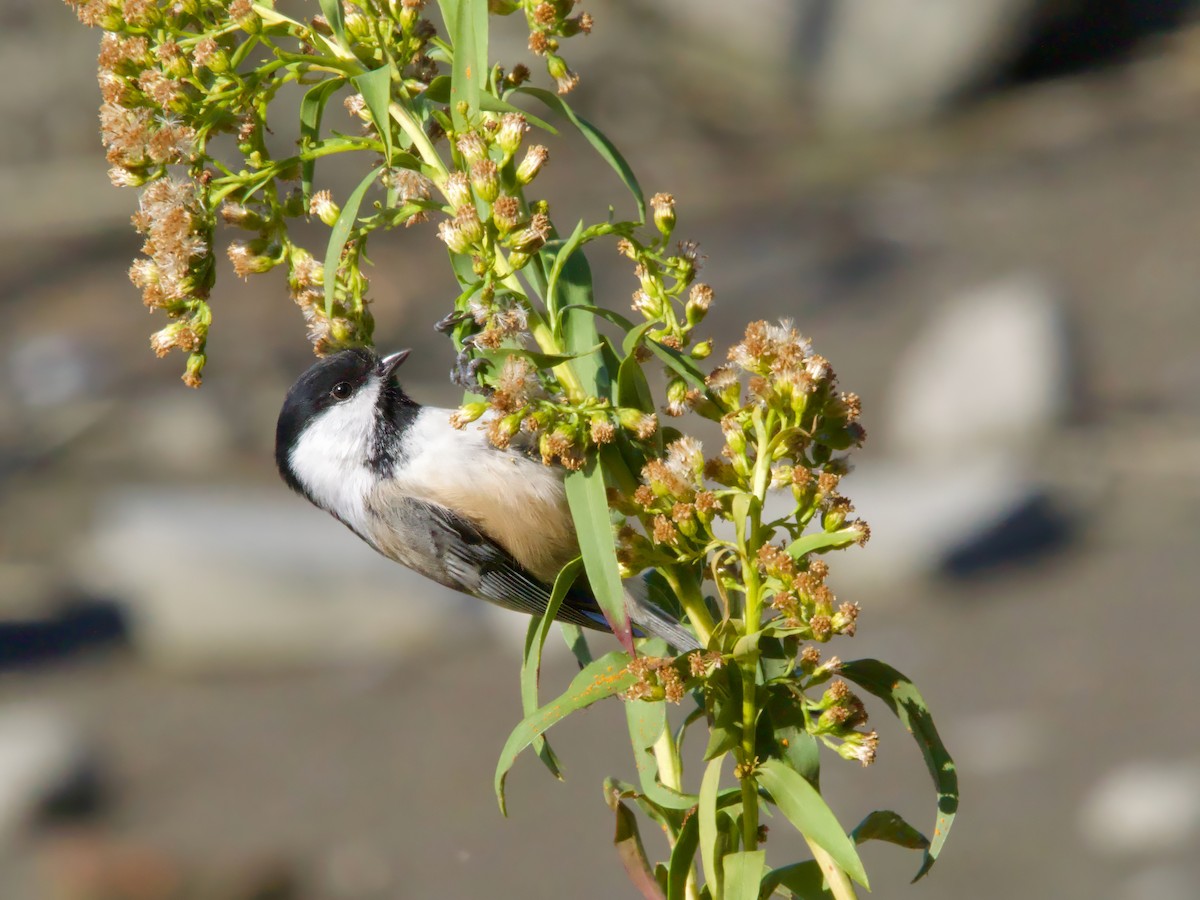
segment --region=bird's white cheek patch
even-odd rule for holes
[[[312,420],[291,451],[290,463],[299,480],[307,487],[317,505],[337,515],[361,534],[366,526],[364,499],[372,488],[373,476],[365,464],[374,433],[376,391],[367,386],[350,399],[330,407]]]

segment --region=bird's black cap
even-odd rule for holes
[[[357,347],[338,352],[319,360],[303,373],[287,393],[277,421],[275,453],[278,470],[288,485],[302,494],[307,493],[292,469],[289,459],[292,450],[309,423],[324,410],[340,401],[334,389],[346,390],[345,385],[349,387],[346,397],[355,395],[374,374],[386,382],[380,397],[382,424],[394,429],[395,409],[413,404],[392,381],[395,371],[408,355],[409,351],[404,350],[381,359],[372,349]]]

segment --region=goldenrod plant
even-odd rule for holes
[[[467,390],[453,424],[485,430],[499,448],[517,440],[563,468],[582,556],[559,573],[548,613],[530,624],[519,681],[525,714],[502,749],[494,784],[503,809],[505,774],[527,747],[557,776],[560,766],[545,733],[566,715],[611,696],[624,701],[639,782],[605,781],[620,858],[637,890],[647,898],[851,897],[868,881],[855,845],[873,838],[921,850],[920,878],[943,847],[957,808],[956,772],[920,695],[905,676],[876,659],[843,662],[823,645],[856,634],[859,606],[837,601],[826,580],[833,552],[866,544],[870,532],[840,488],[851,450],[864,440],[858,396],[840,390],[833,368],[789,322],[753,322],[713,366],[714,342],[700,332],[715,292],[698,278],[704,258],[695,243],[676,238],[676,200],[664,192],[647,201],[632,170],[612,143],[563,99],[579,81],[562,56],[565,39],[592,30],[592,17],[568,0],[441,0],[435,12],[421,0],[330,0],[276,5],[267,0],[68,0],[82,22],[103,29],[99,59],[102,133],[114,184],[141,189],[134,225],[147,239],[129,274],[147,306],[171,320],[150,339],[155,353],[186,352],[185,383],[198,387],[205,364],[219,220],[241,233],[224,247],[238,276],[283,268],[317,355],[372,341],[366,262],[367,241],[378,231],[429,224],[446,245],[455,283],[440,327],[454,343],[456,381]],[[828,755],[870,766],[880,743],[858,690],[877,696],[915,736],[933,778],[938,801],[931,840],[890,811],[878,811],[847,831],[820,793],[819,766]],[[609,166],[632,200],[632,215],[560,229],[535,186],[559,127],[576,129]],[[579,577],[586,577],[621,645],[594,660],[578,627],[561,628],[582,669],[553,701],[542,703],[538,681],[542,650],[558,604]],[[623,579],[636,578],[693,631],[702,648],[672,658],[662,641],[636,638],[624,610]],[[540,88],[524,63],[504,68],[489,59],[489,16],[523,15],[533,53],[557,88]],[[593,244],[633,276],[631,310],[598,304],[585,252]],[[321,185],[317,163],[334,154],[357,154],[364,174],[355,190],[337,199]],[[298,118],[300,139],[291,156],[273,156],[267,141],[269,115]],[[671,855],[656,864],[645,855],[634,806],[663,830]],[[329,241],[315,252],[297,244],[292,227],[303,219],[325,223]],[[685,772],[681,745],[694,729],[707,733],[702,772]],[[362,124],[354,135],[323,128],[323,112],[338,101]],[[723,441],[713,454],[686,431],[697,416],[719,423]],[[812,859],[780,859],[800,844],[776,837],[783,822],[800,832]],[[768,863],[763,806],[777,810]],[[295,109],[279,90],[290,82],[305,86]],[[767,504],[772,491],[791,501]]]

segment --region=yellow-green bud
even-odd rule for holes
[[[496,145],[503,151],[505,160],[509,160],[520,146],[528,126],[524,117],[517,113],[505,113],[501,118],[499,127],[494,138]]]
[[[549,152],[543,145],[534,145],[528,149],[524,158],[518,167],[516,173],[517,181],[524,185],[529,184],[537,175],[545,165],[548,160]]]
[[[499,192],[499,181],[497,164],[491,160],[484,158],[472,164],[471,169],[471,180],[476,192],[480,198],[489,203],[497,199]]]
[[[674,197],[668,193],[657,193],[651,199],[651,203],[655,225],[664,238],[668,238],[672,232],[676,222],[675,205]]]
[[[444,191],[448,202],[456,212],[469,206],[473,207],[473,203],[468,176],[462,172],[454,172],[447,179]]]
[[[332,227],[336,222],[340,214],[340,207],[332,199],[331,193],[326,189],[315,193],[310,200],[309,209],[310,214],[314,215],[327,226]]]
[[[511,196],[503,195],[495,199],[492,205],[492,220],[500,234],[504,235],[520,225],[522,217],[519,199]]]
[[[692,349],[690,354],[693,359],[702,360],[710,356],[713,348],[713,342],[708,340],[697,344]]]
[[[513,233],[506,242],[507,246],[520,253],[529,254],[535,252],[544,245],[550,233],[550,223],[547,215],[540,213],[533,216],[528,226]]]

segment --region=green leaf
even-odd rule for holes
[[[653,396],[648,381],[640,364],[634,356],[628,356],[619,364],[617,382],[617,402],[619,406],[638,409],[644,412],[654,412]]]
[[[625,704],[627,723],[633,747],[635,764],[638,770],[639,780],[643,793],[658,807],[680,811],[689,809],[697,804],[699,798],[667,787],[660,781],[658,760],[652,749],[668,728],[665,701],[633,701]],[[666,643],[656,639],[643,645],[643,652],[652,656],[665,655]]]
[[[440,5],[454,49],[449,102],[454,128],[458,132],[465,132],[470,126],[468,118],[460,108],[460,104],[465,101],[468,114],[475,114],[480,108],[480,102],[488,74],[488,13],[486,0],[440,0]]]
[[[791,694],[784,690],[775,689],[768,693],[767,708],[773,727],[773,736],[780,759],[808,781],[815,788],[819,789],[820,753],[818,739],[807,732],[806,724],[807,712],[793,700]]]
[[[668,868],[668,881],[667,900],[686,900],[686,886],[688,878],[694,871],[694,860],[699,841],[698,816],[693,814],[685,821],[672,850]]]
[[[509,736],[501,752],[494,778],[494,786],[502,813],[506,814],[504,791],[504,781],[517,757],[538,736],[571,713],[628,689],[638,680],[628,669],[629,658],[624,652],[614,651],[587,665],[572,681],[564,693],[521,721]]]
[[[377,168],[368,173],[348,198],[332,228],[324,263],[324,277],[325,309],[327,317],[332,317],[332,309],[335,296],[336,276],[342,253],[356,220],[363,199],[368,189],[383,170]]]
[[[603,476],[596,460],[593,456],[581,470],[567,472],[565,483],[567,498],[575,524],[587,576],[594,595],[613,633],[621,644],[631,655],[635,653],[631,626],[626,608],[624,591],[619,574],[613,532],[609,519],[606,493]]]
[[[394,64],[389,64],[354,77],[351,80],[362,96],[385,147],[385,158],[390,167],[393,161],[393,134],[389,109],[391,101],[391,91],[392,77],[395,72]]]
[[[679,351],[653,340],[645,341],[647,347],[669,368],[676,372],[692,387],[707,395],[708,389],[703,372],[698,368],[693,360]]]
[[[511,103],[487,93],[483,93],[479,99],[479,108],[484,111],[504,113],[515,112],[524,116],[527,122],[553,135],[558,135],[558,130],[546,121]],[[440,104],[445,105],[449,103],[451,95],[451,78],[443,75],[434,79],[418,98],[422,106]]]
[[[861,533],[856,529],[844,528],[833,532],[820,532],[804,535],[791,543],[786,549],[788,555],[797,560],[810,553],[842,548],[855,543],[861,538]]]
[[[308,90],[302,100],[300,108],[300,144],[302,149],[320,140],[320,130],[324,108],[331,95],[345,83],[344,78],[332,77],[319,83]],[[311,198],[316,159],[304,159],[301,166],[302,176],[302,191],[306,207]]]
[[[576,305],[571,307],[570,311],[575,312],[585,312],[611,322],[626,332],[633,330],[635,326],[631,320],[616,312],[610,309],[605,308],[592,305]]]
[[[642,342],[645,335],[648,330],[657,323],[653,321],[644,322],[628,331],[622,343],[622,353],[627,358],[634,355],[638,345]]]
[[[766,852],[762,850],[748,852],[744,851],[727,854],[723,859],[724,891],[724,900],[758,900],[763,873],[765,868]]]
[[[560,629],[567,647],[575,657],[581,668],[585,667],[593,661],[583,630],[580,626],[565,622],[560,624]]]
[[[918,880],[928,872],[936,860],[947,837],[956,815],[959,801],[956,767],[940,738],[924,699],[911,680],[890,666],[875,659],[862,659],[843,664],[842,675],[884,701],[917,741],[934,782],[937,793],[937,814],[932,839],[914,881]]]
[[[544,614],[531,620],[527,635],[520,677],[523,715],[529,716],[538,710],[538,686],[542,654],[546,638],[564,599],[582,568],[582,560],[576,559],[568,563],[559,573],[556,579]],[[555,777],[561,779],[561,767],[556,755],[543,736],[539,735],[532,742],[534,751]]]
[[[698,837],[705,880],[712,897],[722,897],[720,874],[718,867],[719,860],[718,847],[720,836],[717,820],[717,802],[722,764],[726,755],[723,753],[709,762],[702,780],[697,814],[698,824]]]
[[[321,10],[340,46],[348,50],[349,46],[346,40],[343,8],[341,0],[318,0]]]
[[[614,145],[594,126],[576,114],[562,98],[546,90],[534,87],[523,86],[516,90],[534,97],[542,102],[548,107],[569,119],[586,139],[615,172],[633,196],[637,206],[639,222],[644,222],[646,217],[644,196],[632,169]]]
[[[761,883],[761,896],[766,897],[781,887],[787,888],[799,900],[825,900],[829,895],[824,885],[824,876],[818,864],[813,860],[777,868],[768,873]]]
[[[560,315],[579,305],[589,305],[593,302],[591,270],[583,250],[577,250],[563,261],[557,289]],[[599,356],[581,358],[572,362],[572,367],[587,392],[596,397],[610,397],[610,370],[602,365]],[[594,345],[601,340],[593,317],[567,315],[563,320],[562,331],[567,349],[572,352],[579,352]]]
[[[557,286],[565,265],[580,245],[584,229],[584,222],[580,219],[571,235],[560,247],[556,248],[553,265],[549,274],[545,296],[545,300],[552,326],[556,334],[559,333],[559,323],[561,307],[558,296]]]
[[[602,348],[603,344],[599,343],[578,353],[552,354],[532,351],[521,348],[498,348],[494,350],[483,351],[480,355],[489,359],[515,356],[527,359],[540,369],[550,369],[569,361],[578,359],[597,352]]]
[[[888,810],[879,810],[871,813],[850,833],[856,844],[860,844],[868,840],[878,840],[898,845],[905,848],[924,850],[928,848],[930,842],[923,835],[909,824],[896,812]]]
[[[667,900],[650,867],[640,836],[636,819],[632,811],[618,799],[610,798],[610,803],[616,814],[616,829],[614,841],[620,859],[631,881],[646,900]]]
[[[708,682],[709,695],[706,699],[706,704],[711,710],[711,723],[708,744],[704,753],[704,759],[712,760],[731,750],[739,744],[742,734],[740,718],[741,712],[741,700],[740,677],[735,677],[728,674],[728,669],[722,668],[711,675]]]
[[[808,839],[825,850],[830,856],[852,879],[869,888],[867,876],[853,844],[819,793],[802,776],[780,761],[770,759],[761,764],[756,774],[759,784],[769,792],[777,806],[794,827]]]

